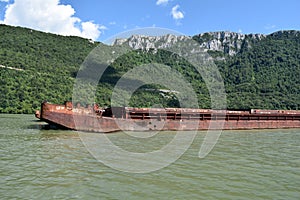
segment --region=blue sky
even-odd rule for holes
[[[65,35],[77,35],[83,37],[90,38],[94,40],[103,41],[118,33],[137,28],[150,27],[158,27],[170,29],[180,32],[186,35],[194,35],[205,32],[218,31],[229,31],[245,33],[261,33],[266,34],[281,30],[300,30],[300,0],[251,0],[253,1],[223,0],[0,0],[0,23],[31,28],[38,30]]]

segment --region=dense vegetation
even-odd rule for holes
[[[67,37],[46,33],[36,31],[24,28],[0,25],[0,66],[0,81],[1,85],[0,92],[0,112],[5,113],[31,113],[40,107],[40,103],[45,100],[58,103],[71,99],[72,93],[72,87],[76,73],[86,56],[92,49],[98,45],[97,43],[92,43],[88,40],[77,37]]]
[[[223,75],[226,86],[228,105],[229,108],[252,108],[277,109],[300,109],[300,31],[284,31],[282,32],[277,32],[269,35],[260,41],[252,44],[250,48],[244,48],[235,56],[226,59],[226,62],[216,62]]]
[[[72,98],[74,80],[81,64],[92,49],[101,44],[77,37],[65,37],[48,33],[44,33],[24,28],[0,25],[0,80],[1,84],[0,95],[0,113],[30,113],[39,108],[40,103],[45,100],[55,103],[61,103]],[[300,109],[300,33],[296,31],[285,31],[272,34],[259,41],[253,41],[250,45],[246,45],[234,56],[229,56],[220,52],[208,52],[213,56],[224,56],[226,60],[215,61],[223,77],[227,94],[227,107],[233,109],[263,108],[267,109]],[[178,57],[174,58],[167,52],[161,50],[148,52],[137,50],[119,57],[106,71],[99,83],[96,94],[96,101],[102,106],[109,106],[111,93],[117,81],[134,66],[150,63],[159,63],[168,65],[180,72],[191,84],[197,93],[200,107],[207,108],[211,105],[208,91],[200,75],[184,60]],[[160,89],[167,89],[158,84],[145,85],[135,92],[130,101],[130,106],[151,106],[157,104],[164,106],[174,107],[179,106],[176,95],[169,93],[162,93]],[[122,106],[122,101],[116,103]],[[195,37],[199,42],[200,38]]]

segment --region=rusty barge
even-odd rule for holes
[[[181,130],[185,131],[194,130],[205,130],[212,129],[235,130],[258,129],[300,128],[300,111],[296,110],[261,110],[257,109],[245,110],[217,110],[203,109],[181,108],[143,108],[121,107],[115,107],[103,109],[96,105],[83,107],[79,105],[73,106],[72,102],[66,102],[60,105],[44,102],[41,106],[41,110],[36,112],[36,117],[49,124],[68,129],[83,131],[106,133],[120,131],[148,131],[171,130]]]

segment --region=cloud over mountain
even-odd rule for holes
[[[177,4],[177,5],[173,7],[171,11],[171,16],[172,14],[173,19],[178,20],[185,18],[184,17],[184,16],[183,12],[182,12],[178,10],[180,6]]]
[[[22,26],[42,31],[54,33],[64,35],[71,35],[78,36],[95,40],[100,36],[102,32],[106,27],[96,24],[92,21],[83,21],[79,18],[74,16],[75,12],[74,8],[70,5],[64,5],[60,4],[59,0],[15,0],[14,3],[7,5],[5,13],[4,20],[0,22],[4,24],[16,26]]]

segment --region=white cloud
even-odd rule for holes
[[[178,20],[185,18],[184,17],[184,16],[183,12],[182,12],[178,10],[180,6],[178,5],[177,5],[173,7],[171,13],[171,14],[173,18],[173,19]]]
[[[4,19],[1,23],[9,25],[26,27],[42,31],[54,33],[64,35],[69,35],[78,36],[95,40],[101,35],[101,31],[107,28],[94,23],[92,21],[82,22],[80,18],[74,17],[75,11],[71,5],[64,5],[60,4],[59,0],[15,0],[13,4],[9,4],[6,8]]]
[[[271,25],[269,24],[264,27],[264,28],[268,30],[276,28],[276,25]]]
[[[164,5],[168,4],[169,0],[157,0],[156,5]]]
[[[83,37],[90,38],[94,40],[98,38],[100,36],[101,32],[102,31],[108,29],[104,26],[102,26],[95,24],[94,23],[89,21],[90,22],[83,22],[81,23],[82,29],[81,34]]]

